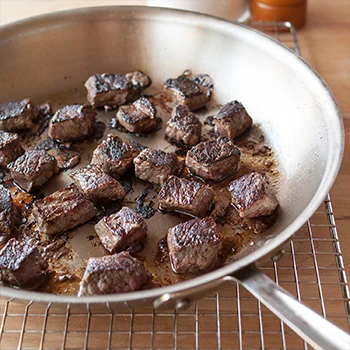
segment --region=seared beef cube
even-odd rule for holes
[[[53,117],[50,122],[49,129],[49,136],[53,139],[63,141],[70,141],[80,139],[86,136],[90,133],[92,127],[95,121],[96,113],[94,109],[88,105],[84,105],[76,104],[67,106],[57,111]]]
[[[153,104],[145,97],[142,97],[130,105],[121,106],[118,111],[116,116],[120,124],[126,129],[131,132],[136,133],[148,133],[154,131],[157,126],[156,114],[156,110]]]
[[[151,276],[145,269],[142,263],[135,258],[134,258],[127,252],[122,252],[118,254],[96,258],[91,258],[88,260],[87,267],[80,285],[78,296],[101,295],[105,294],[124,293],[135,291],[148,286],[151,280]]]
[[[61,189],[42,199],[34,201],[33,214],[36,220],[40,232],[50,235],[53,234],[67,231],[76,227],[86,222],[96,215],[96,210],[92,202],[85,198],[79,191],[75,185],[71,185],[62,189]]]
[[[159,205],[159,209],[167,211],[177,211],[191,214],[192,215],[200,217],[204,217],[210,209],[214,196],[214,192],[210,187],[198,182],[176,177],[171,175],[163,185],[158,195]]]
[[[190,112],[186,106],[181,105],[177,105],[173,110],[171,119],[167,123],[165,133],[170,142],[181,145],[185,145],[192,146],[198,143],[201,136],[202,126],[198,118],[194,114]]]
[[[19,213],[15,205],[13,204],[10,191],[4,187],[5,186],[0,185],[0,242],[12,235],[14,231],[16,225],[19,221]]]
[[[123,207],[120,211],[109,216],[103,218],[95,225],[95,229],[103,245],[109,252],[113,253],[122,251],[131,248],[138,251],[142,250],[144,242],[147,236],[147,225],[140,215],[128,207]]]
[[[192,76],[190,71],[186,71],[176,79],[167,79],[164,85],[165,91],[171,94],[175,98],[176,102],[180,104],[185,105],[191,110],[195,110],[200,108],[204,106],[209,100],[211,96],[213,89],[213,84],[211,79],[209,75],[205,74],[202,75]]]
[[[210,180],[218,182],[231,175],[236,173],[238,169],[238,165],[240,158],[240,151],[232,142],[225,138],[221,137],[215,140],[202,142],[193,147],[187,154],[186,159],[186,165],[193,174],[197,175],[206,180]]]
[[[87,167],[79,169],[69,174],[75,184],[84,195],[89,199],[95,202],[116,201],[124,198],[126,194],[125,193],[124,189],[119,182],[104,172],[99,165],[88,165]]]
[[[240,218],[252,218],[271,215],[277,207],[279,203],[276,197],[270,190],[267,183],[261,174],[253,172],[233,181],[229,184],[228,188],[232,195],[232,203],[239,211]]]
[[[109,134],[105,140],[94,150],[92,159],[91,164],[101,164],[103,170],[114,178],[118,178],[122,175],[132,166],[133,160],[137,155],[138,152],[135,149],[133,145],[130,141],[122,139],[116,135]]]
[[[29,99],[21,99],[23,100],[18,100],[0,104],[0,130],[8,131],[12,131],[14,132],[31,128],[35,119],[38,115],[38,110],[36,106],[32,104]]]
[[[172,267],[175,273],[194,273],[206,270],[213,266],[222,247],[221,238],[215,221],[211,217],[207,217],[203,219],[197,218],[178,225],[170,229],[167,236],[167,241],[169,249],[169,254]]]
[[[7,243],[0,251],[0,280],[3,284],[21,288],[35,289],[43,283],[47,275],[48,264],[47,263],[40,253],[38,249],[35,245],[17,241],[16,239],[12,238]]]
[[[20,140],[17,134],[8,132],[0,131],[0,166],[5,166],[16,159],[21,155],[25,152],[24,151],[20,143]]]
[[[175,175],[179,172],[180,163],[175,153],[166,152],[161,150],[145,149],[134,159],[135,171],[135,175],[142,180],[150,182],[154,184],[163,184],[170,175]]]
[[[47,151],[35,149],[28,151],[13,162],[8,165],[8,169],[10,170],[13,180],[22,188],[27,192],[31,191],[34,187],[40,186],[46,183],[52,176],[58,172],[57,161],[46,152]]]
[[[127,75],[106,73],[93,75],[86,81],[85,86],[88,92],[87,98],[90,104],[96,107],[111,106],[119,106],[124,104],[127,102],[133,102],[140,96],[141,92],[151,84],[151,81],[149,77],[140,71],[135,71],[125,74]]]
[[[252,123],[252,119],[247,112],[242,104],[237,101],[233,101],[224,105],[213,118],[213,121],[215,125],[215,130],[219,135],[224,136],[231,140],[233,140],[244,132],[251,127]]]

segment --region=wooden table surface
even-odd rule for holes
[[[308,9],[308,21],[306,27],[298,31],[298,37],[302,55],[320,74],[331,88],[339,105],[344,121],[346,137],[350,137],[350,0],[309,0]],[[350,271],[350,143],[346,143],[343,163],[337,179],[331,191],[331,195],[345,264],[348,274]],[[51,1],[41,0],[37,1],[23,0],[0,0],[0,23],[2,24],[33,15],[46,12],[74,7],[121,3],[126,4],[141,4],[145,1],[63,1],[57,0]],[[345,311],[339,309],[331,311],[335,313]]]
[[[308,22],[307,26],[298,32],[298,36],[303,57],[316,69],[325,80],[331,89],[339,105],[343,117],[345,129],[345,140],[350,139],[350,1],[346,0],[309,0]],[[350,273],[350,143],[346,141],[344,156],[341,169],[334,185],[330,193],[334,207],[343,254],[348,273]]]

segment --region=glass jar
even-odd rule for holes
[[[298,29],[305,25],[306,19],[307,0],[251,0],[250,8],[251,12],[251,19],[254,21],[289,21]]]

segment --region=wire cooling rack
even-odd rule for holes
[[[45,305],[33,302],[25,303],[15,300],[0,300],[0,349],[7,349],[190,349],[309,349],[308,345],[250,294],[236,283],[225,287],[195,303],[187,310],[179,312],[142,311],[132,310],[121,313],[114,312],[108,307],[103,311],[84,306],[71,305],[64,309],[55,305]],[[323,204],[307,223],[294,235],[293,239],[285,249],[285,255],[278,261],[271,261],[259,267],[271,278],[303,302],[343,329],[350,330],[350,295],[330,197],[328,195]],[[300,55],[295,29],[287,23],[268,24],[264,23],[250,23],[253,27],[267,32]]]

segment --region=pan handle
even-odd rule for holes
[[[350,349],[350,336],[345,332],[340,329],[306,306],[301,303],[288,292],[281,288],[254,266],[251,266],[231,276],[226,277],[227,281],[231,279],[239,283],[244,287],[300,336],[312,346],[316,349],[322,349],[327,350],[331,349],[336,350]]]

